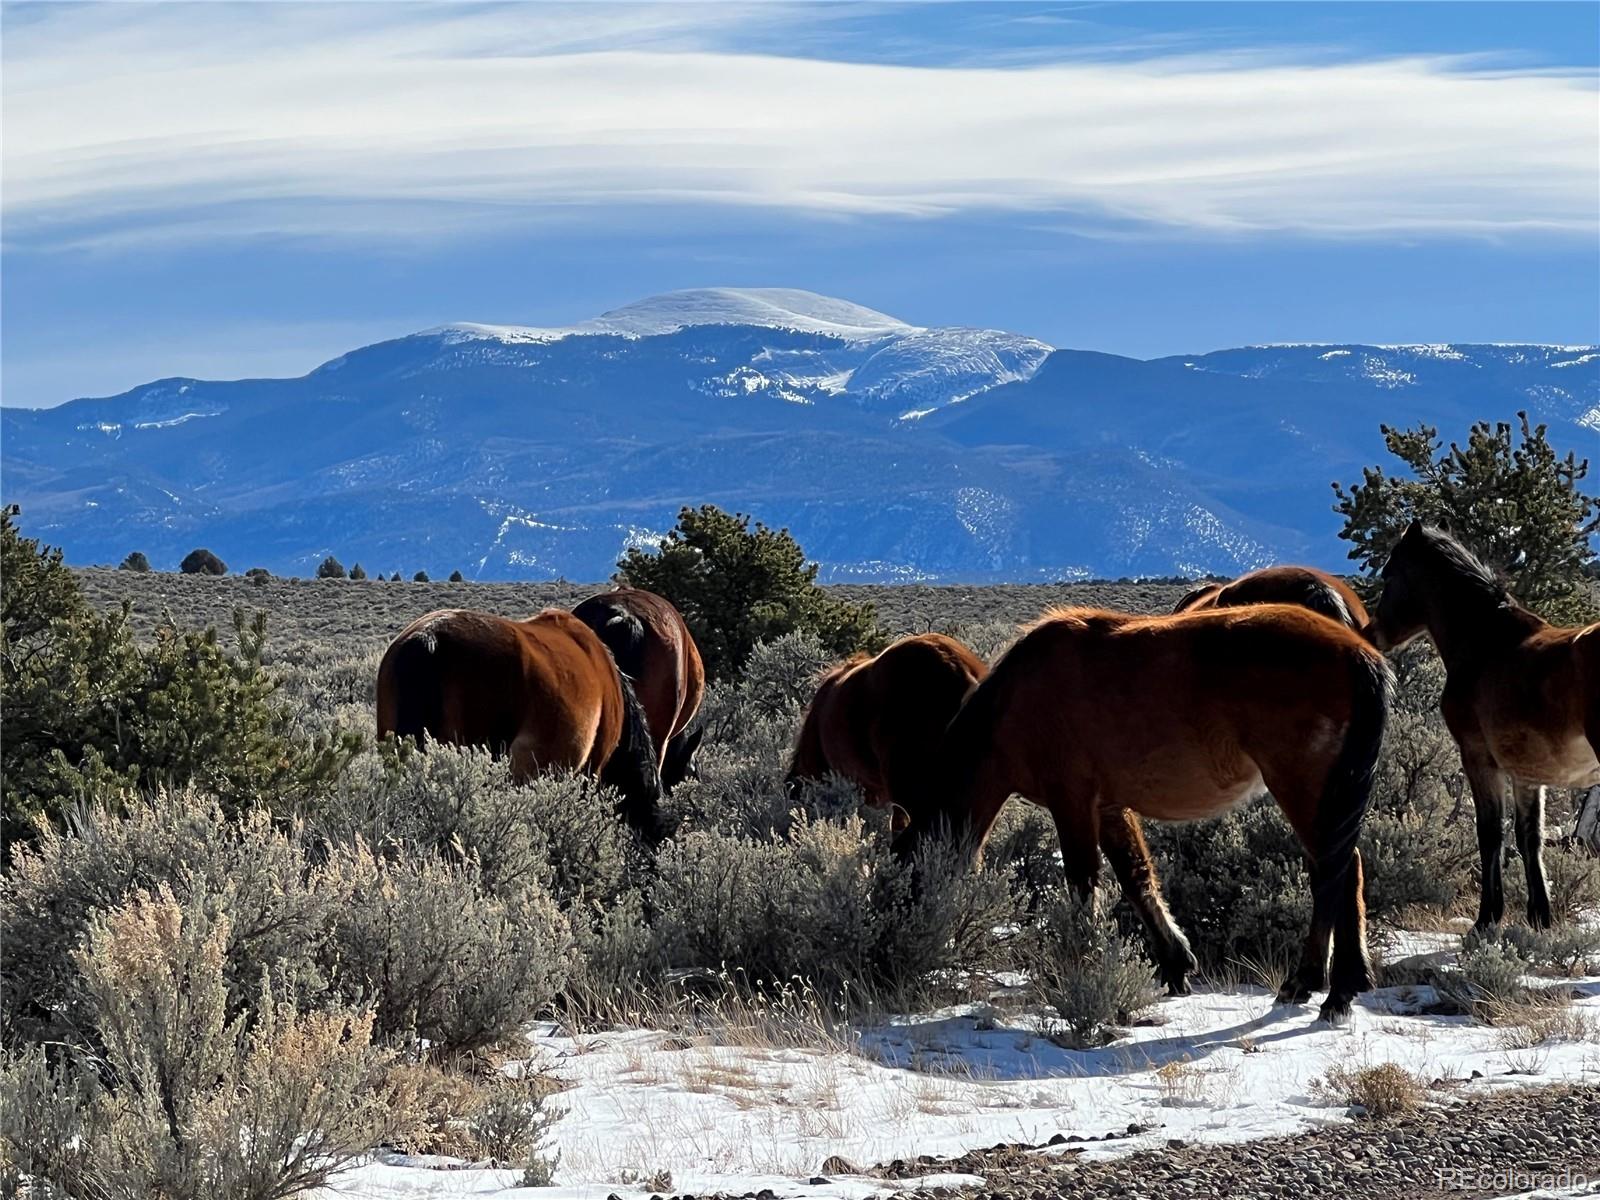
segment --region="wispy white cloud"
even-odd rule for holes
[[[407,234],[467,222],[478,228],[604,206],[653,202],[759,205],[818,214],[934,215],[977,210],[1013,210],[1195,230],[1381,234],[1595,232],[1600,125],[1592,72],[1477,70],[1464,61],[1420,58],[1311,65],[1222,56],[1042,65],[923,67],[748,54],[730,48],[729,27],[811,19],[780,7],[295,7],[59,6],[8,17],[4,67],[5,211],[8,241],[49,246],[109,238],[233,236],[252,233]]]

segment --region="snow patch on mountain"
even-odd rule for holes
[[[930,409],[958,402],[1001,384],[1030,378],[1053,349],[1036,339],[995,330],[956,328],[918,330],[890,340],[854,372],[849,390],[871,408],[903,408],[902,419],[923,415]]]

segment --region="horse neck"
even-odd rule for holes
[[[970,840],[972,851],[981,844],[992,826],[1003,803],[1012,790],[1002,761],[997,753],[990,716],[969,706],[962,710],[947,732],[939,769],[940,784],[934,809],[936,819],[942,819],[954,835]]]
[[[1500,643],[1520,641],[1530,629],[1543,624],[1538,617],[1508,598],[1499,599],[1472,588],[1447,586],[1431,590],[1427,615],[1428,632],[1447,668],[1467,662]]]

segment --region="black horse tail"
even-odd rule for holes
[[[1171,612],[1175,614],[1187,611],[1202,600],[1222,590],[1222,585],[1214,581],[1208,581],[1190,590],[1175,604]]]
[[[1313,889],[1320,899],[1335,904],[1353,867],[1354,853],[1368,805],[1378,756],[1384,734],[1394,680],[1387,662],[1374,651],[1354,651],[1351,666],[1351,714],[1341,747],[1327,775],[1315,823],[1318,842],[1313,852],[1314,869]]]
[[[617,789],[621,795],[623,816],[649,843],[657,843],[662,835],[659,805],[663,792],[658,758],[642,705],[638,699],[629,676],[619,667],[613,657],[623,708],[623,720],[619,741],[604,765],[600,775],[601,782]]]
[[[444,680],[440,665],[438,633],[433,630],[423,630],[407,635],[394,645],[389,653],[389,687],[392,692],[392,728],[380,730],[380,734],[391,733],[398,739],[410,739],[422,745],[425,733],[438,738],[443,724],[443,702]]]
[[[573,610],[573,615],[590,627],[611,652],[619,670],[630,679],[640,677],[644,666],[643,657],[647,631],[643,620],[628,608],[611,600],[605,594],[586,599]]]
[[[1325,580],[1309,580],[1300,603],[1306,608],[1329,618],[1346,627],[1360,632],[1360,626],[1342,594],[1333,584]]]

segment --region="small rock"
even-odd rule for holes
[[[815,1186],[831,1184],[831,1179],[824,1175],[812,1176],[808,1181],[809,1185]]]

